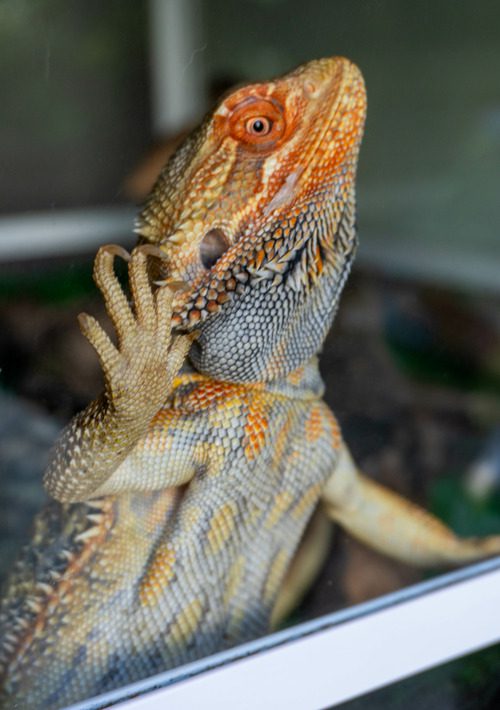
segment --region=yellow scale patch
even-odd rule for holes
[[[308,443],[315,443],[320,438],[324,431],[322,409],[318,406],[314,406],[311,410],[305,424],[305,438]]]
[[[225,462],[226,456],[225,450],[223,444],[205,441],[200,441],[194,446],[193,455],[195,462],[198,466],[209,465],[205,473],[211,476],[215,476],[224,472],[223,463]]]
[[[280,429],[273,443],[273,465],[275,470],[278,470],[282,462],[287,443],[288,443],[291,427],[289,418]]]
[[[202,514],[202,511],[200,507],[191,504],[190,506],[185,508],[183,512],[183,520],[184,528],[187,533],[196,526]]]
[[[270,567],[267,579],[264,586],[263,595],[265,603],[269,603],[273,601],[276,592],[280,582],[285,572],[288,560],[288,556],[287,551],[283,549],[278,552]]]
[[[209,420],[214,427],[218,427],[224,430],[230,426],[234,417],[239,416],[239,412],[241,407],[241,400],[238,395],[230,398],[228,397],[223,400],[218,407],[212,408],[209,412]]]
[[[321,488],[321,483],[316,483],[308,488],[296,505],[293,509],[291,514],[294,519],[299,519],[303,515],[313,506],[317,499],[319,495]]]
[[[182,609],[176,617],[175,622],[171,625],[169,633],[169,642],[176,644],[187,643],[197,630],[203,611],[201,600],[195,599]]]
[[[226,591],[225,591],[223,599],[225,605],[228,605],[235,596],[243,578],[245,567],[245,559],[244,555],[239,555],[231,567],[228,574]]]
[[[267,516],[265,523],[265,527],[269,529],[273,528],[288,509],[293,501],[293,494],[289,491],[282,491],[276,495],[274,504]]]
[[[230,537],[235,527],[235,517],[236,509],[234,503],[227,503],[220,507],[214,514],[210,523],[210,528],[207,535],[208,544],[212,553],[218,553]]]
[[[176,559],[176,554],[174,549],[168,545],[158,550],[148,570],[141,583],[139,590],[139,596],[141,603],[147,606],[152,606],[157,604],[160,598],[161,592],[174,576],[174,566]]]
[[[261,507],[256,505],[249,505],[248,511],[246,512],[244,520],[245,526],[248,529],[255,526],[258,520],[263,517],[264,513]]]

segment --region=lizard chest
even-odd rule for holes
[[[197,470],[190,483],[179,492],[177,504],[170,514],[141,581],[141,590],[145,589],[168,568],[168,582],[160,593],[156,592],[155,601],[175,626],[180,616],[190,619],[182,644],[189,658],[198,654],[193,647],[217,648],[251,638],[267,630],[271,611],[287,568],[320,495],[322,487],[334,464],[339,433],[333,416],[319,399],[297,400],[261,390],[244,387],[206,383],[178,396],[176,404],[197,419]],[[176,658],[184,654],[177,649]]]

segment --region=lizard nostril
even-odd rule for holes
[[[319,90],[316,84],[314,84],[311,80],[307,80],[304,84],[304,92],[307,98],[316,98],[319,94]]]
[[[206,269],[210,269],[228,248],[230,245],[229,241],[221,229],[217,228],[212,228],[204,236],[200,244],[200,258],[203,265]]]

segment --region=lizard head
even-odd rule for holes
[[[183,286],[176,293],[173,324],[177,332],[199,331],[190,356],[197,369],[219,379],[244,382],[268,380],[284,376],[301,365],[318,351],[331,324],[355,249],[355,174],[366,109],[366,96],[361,72],[345,58],[316,59],[279,79],[240,88],[226,96],[169,160],[139,218],[136,230],[144,241],[157,244],[166,256],[159,267],[159,279]]]

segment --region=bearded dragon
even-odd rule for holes
[[[4,707],[58,708],[262,635],[287,614],[313,579],[325,552],[324,522],[327,517],[376,549],[417,565],[458,564],[500,552],[500,538],[460,539],[429,514],[365,477],[355,466],[332,413],[323,402],[316,356],[330,327],[355,253],[355,175],[366,110],[365,88],[360,71],[345,58],[314,60],[280,79],[239,88],[222,100],[168,162],[139,218],[140,244],[130,254],[115,245],[99,249],[93,273],[116,331],[117,345],[90,315],[81,315],[80,326],[100,358],[105,380],[104,393],[72,421],[62,435],[45,476],[45,485],[55,500],[36,518],[34,535],[11,576],[0,617],[0,667]],[[127,259],[131,304],[113,271],[116,256]],[[177,374],[189,349],[189,369]]]

